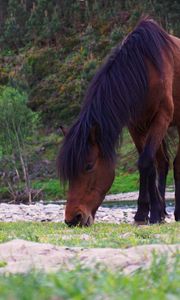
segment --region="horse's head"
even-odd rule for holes
[[[91,137],[91,147],[82,172],[74,180],[70,181],[69,186],[67,197],[67,202],[65,212],[65,223],[70,226],[74,226],[78,225],[83,226],[89,226],[92,224],[95,217],[95,214],[98,208],[101,204],[107,192],[111,186],[114,179],[115,170],[115,166],[113,162],[109,162],[103,158],[100,150],[97,144],[93,142]]]

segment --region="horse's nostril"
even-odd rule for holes
[[[80,213],[78,213],[75,218],[78,222],[82,219],[82,214]]]
[[[83,214],[79,213],[70,221],[65,220],[65,223],[69,226],[71,227],[74,226],[78,225],[82,219],[82,215]]]
[[[71,223],[72,222],[70,222],[65,219],[64,221],[66,225],[71,226],[72,226]]]

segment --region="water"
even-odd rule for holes
[[[133,200],[127,201],[127,200],[125,201],[108,201],[104,202],[101,206],[103,207],[114,208],[125,208],[123,209],[132,208],[137,208],[137,201],[135,200],[131,201]],[[174,201],[171,199],[167,199],[166,202],[167,211],[171,211],[174,210]]]

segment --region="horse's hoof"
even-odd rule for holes
[[[148,224],[149,220],[149,217],[147,216],[141,215],[136,213],[136,214],[134,218],[134,222],[139,225],[146,224]]]
[[[163,217],[159,217],[155,216],[151,217],[151,215],[149,220],[150,224],[161,224],[165,223],[165,218]]]
[[[140,226],[144,225],[148,225],[149,223],[149,221],[148,220],[144,221],[138,221],[134,220],[134,225]]]
[[[175,219],[175,221],[180,222],[180,214],[174,213]]]

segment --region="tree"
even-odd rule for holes
[[[24,189],[28,195],[29,203],[32,199],[31,190],[31,184],[29,174],[27,154],[26,151],[26,145],[29,136],[32,132],[37,124],[37,115],[27,108],[26,103],[27,97],[25,93],[19,91],[14,88],[10,87],[1,88],[0,93],[0,132],[1,158],[6,158],[7,163],[5,167],[4,173],[8,173],[9,170],[15,174],[16,180],[11,180],[9,176],[4,176],[4,180],[8,186],[9,191],[16,201],[16,184],[20,182],[24,182]]]

